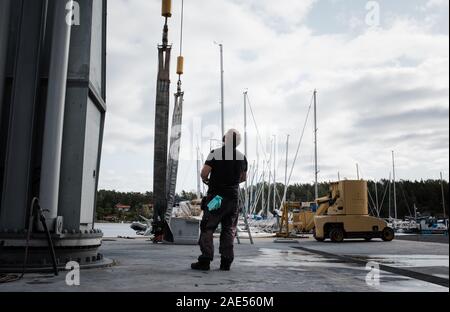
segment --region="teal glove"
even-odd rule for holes
[[[219,209],[221,206],[223,198],[222,197],[217,195],[209,202],[207,206],[209,211],[211,212],[212,211]]]

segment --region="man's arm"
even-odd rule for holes
[[[202,169],[201,173],[201,177],[204,183],[207,184],[209,183],[209,177],[212,169],[213,168],[208,165],[205,164]]]

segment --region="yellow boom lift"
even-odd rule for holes
[[[368,241],[374,238],[380,238],[385,241],[391,241],[395,238],[394,230],[388,226],[384,220],[369,215],[368,206],[368,200],[367,181],[360,180],[356,181],[345,180],[331,184],[328,196],[317,199],[316,204],[317,209],[302,206],[298,203],[286,203],[283,208],[283,213],[281,221],[280,231],[276,236],[283,237],[288,237],[291,232],[295,231],[303,233],[307,233],[313,230],[315,239],[319,241],[323,241],[328,238],[334,242],[341,242],[347,238],[362,238]],[[292,211],[293,218],[293,222],[289,225],[289,212]]]

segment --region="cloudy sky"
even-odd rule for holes
[[[184,122],[180,168],[177,190],[196,190],[197,145],[205,158],[214,139],[220,139],[220,91],[219,50],[214,41],[223,43],[225,70],[225,125],[243,131],[243,92],[247,89],[258,131],[251,115],[248,116],[249,145],[249,164],[253,164],[258,153],[261,162],[271,154],[271,140],[276,137],[276,157],[279,182],[284,181],[284,167],[286,136],[290,134],[289,163],[291,167],[314,89],[318,89],[319,180],[336,180],[339,171],[342,178],[356,178],[355,164],[359,163],[362,177],[368,179],[388,178],[391,170],[391,151],[395,149],[398,179],[438,178],[440,170],[448,180],[449,159],[449,2],[445,0],[381,0],[377,1],[353,0],[185,0],[184,55],[186,60],[183,87],[185,93]],[[99,188],[141,192],[152,190],[155,92],[157,68],[157,44],[161,42],[162,19],[160,15],[160,0],[111,0],[108,9],[108,108]],[[293,171],[292,182],[313,182],[313,125],[311,115],[308,120],[298,159]],[[170,21],[170,41],[174,45],[173,65],[179,49],[181,0],[173,0],[174,14]],[[172,94],[177,80],[174,65],[172,71]]]

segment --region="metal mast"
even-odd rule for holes
[[[200,165],[201,167],[200,160],[200,151],[198,145],[197,148],[197,154],[196,167],[197,185],[197,199],[201,199],[201,187],[200,170]]]
[[[225,134],[224,115],[224,69],[223,50],[223,44],[221,43],[219,44],[218,44],[220,52],[220,70],[221,80],[220,84],[221,88],[221,124],[222,138]]]
[[[244,214],[244,219],[251,244],[254,244],[253,240],[248,222],[248,215],[250,204],[250,195],[248,187],[248,176],[245,182],[245,193]],[[245,157],[249,158],[248,157],[248,151],[247,130],[247,99],[248,93],[246,90],[244,93],[244,149]]]
[[[259,161],[260,163],[259,156],[259,142],[257,138],[256,143],[256,163],[255,174],[256,178],[255,187],[255,196],[254,196],[256,201],[253,205],[255,211],[255,213],[257,208],[259,200],[258,193],[258,182],[260,181],[259,168]],[[252,212],[253,214],[253,211]]]
[[[288,161],[289,145],[289,141],[290,135],[287,135],[286,144],[286,150],[285,167],[285,182],[284,180],[285,187],[284,194],[281,205],[283,205],[286,201],[286,197],[288,185],[287,186],[288,180]]]
[[[392,155],[393,173],[393,183],[394,201],[394,217],[396,220],[398,216],[397,211],[397,206],[396,189],[396,181],[395,164],[395,160],[394,151],[392,151]]]
[[[389,175],[389,218],[390,220],[392,215],[391,212],[391,192],[392,180],[392,176],[390,172]]]
[[[318,130],[317,125],[317,90],[314,90],[314,136],[315,156],[314,164],[315,170],[315,201],[318,197],[318,159],[317,134]]]
[[[265,194],[264,190],[265,186],[265,168],[264,164],[265,162],[263,160],[263,166],[262,179],[262,183],[261,200],[261,213],[263,214],[265,210]]]
[[[169,119],[170,91],[170,71],[171,45],[168,44],[168,18],[172,17],[171,8],[171,0],[162,0],[162,15],[165,20],[162,38],[162,44],[158,46],[158,59],[159,63],[158,72],[156,94],[155,125],[154,138],[154,162],[153,183],[154,205],[155,212],[153,229],[156,238],[161,240],[164,228],[164,216],[167,206],[167,165],[168,143]]]
[[[271,168],[272,170],[271,164],[272,166],[273,148],[273,139],[271,139],[270,144],[270,155],[269,159],[267,163],[268,173],[268,187],[266,212],[266,216],[268,216],[268,214],[270,206],[271,184],[272,175]]]
[[[247,130],[247,96],[248,92],[246,90],[243,95],[244,95],[244,151],[245,157],[249,158],[248,157],[248,149]],[[248,182],[248,178],[245,182],[245,195],[246,193],[245,200],[245,209],[248,210],[249,204],[249,197]]]
[[[276,171],[277,167],[276,160],[276,154],[277,142],[277,138],[275,134],[274,136],[274,154],[273,159],[274,157],[273,178],[273,211],[275,211],[276,207],[276,194],[277,190],[276,185]]]
[[[248,157],[248,149],[247,132],[247,96],[248,92],[246,90],[244,93],[244,152],[246,157]],[[245,183],[246,190],[248,186],[247,180]]]
[[[441,171],[440,176],[440,180],[442,196],[443,215],[444,220],[446,217],[445,199],[445,195],[443,181],[443,175]]]
[[[376,204],[377,214],[379,218],[380,212],[379,199],[378,192],[377,183],[379,182],[375,181],[375,188]]]

